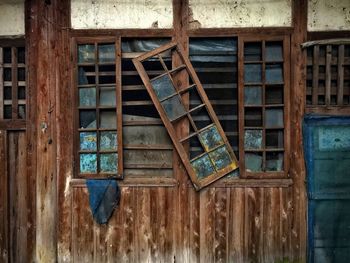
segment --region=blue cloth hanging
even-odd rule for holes
[[[116,180],[112,179],[100,180],[92,179],[88,179],[86,183],[88,188],[89,194],[89,199],[90,207],[94,220],[99,224],[106,224],[113,213],[114,209],[116,208],[119,203],[120,199],[120,189],[118,185]]]

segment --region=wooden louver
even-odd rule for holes
[[[134,59],[133,62],[158,112],[189,175],[197,191],[198,190],[238,168],[238,162],[204,90],[188,58],[184,56],[182,48],[175,42],[171,42],[152,51],[146,53]],[[151,79],[145,69],[142,63],[147,63],[147,61],[159,61],[165,72]],[[161,56],[170,52],[176,52],[183,64],[178,67],[172,69],[168,69]],[[190,125],[190,132],[187,137],[179,138],[175,131],[175,123],[186,118]],[[195,139],[199,140],[202,150],[197,156],[190,158],[188,151],[183,146],[188,144],[190,139]],[[192,82],[190,86],[184,86],[182,83],[173,81],[176,75],[184,72],[188,74]],[[189,105],[184,98],[190,94],[196,94],[200,102],[195,105]],[[207,117],[205,124],[197,122],[199,114],[203,119],[203,115]]]

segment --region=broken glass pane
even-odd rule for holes
[[[269,62],[274,61],[281,61],[283,60],[282,47],[282,43],[280,42],[267,42],[266,44],[266,48],[265,52],[266,52],[265,56],[266,56],[265,60]]]
[[[116,124],[117,126],[116,119],[116,111],[114,110],[101,110],[100,113],[100,128],[112,129],[116,129]]]
[[[197,129],[202,129],[212,124],[212,121],[210,117],[206,108],[207,107],[203,107],[191,112],[191,114],[190,114],[194,122]]]
[[[266,130],[266,148],[283,148],[284,143],[283,140],[283,130]]]
[[[260,108],[245,108],[245,126],[250,127],[261,127],[262,125],[262,109]]]
[[[79,127],[82,128],[96,128],[96,111],[94,110],[81,110],[79,113],[80,124]]]
[[[21,119],[25,119],[26,114],[25,105],[18,105],[18,118]]]
[[[95,70],[94,66],[86,66],[82,67],[79,67],[78,72],[78,84],[80,85],[95,84],[96,82],[95,74]]]
[[[80,154],[80,173],[96,173],[97,171],[97,155],[95,154]]]
[[[266,86],[265,91],[265,104],[283,104],[283,86]]]
[[[266,128],[283,127],[284,124],[283,119],[283,109],[266,109],[265,112],[265,124]]]
[[[245,64],[244,69],[244,82],[247,83],[260,83],[262,80],[262,65],[260,64]]]
[[[95,106],[96,104],[96,90],[93,86],[93,88],[80,88],[79,91],[79,106]]]
[[[161,103],[169,119],[172,120],[176,119],[181,116],[185,114],[186,112],[183,105],[181,103],[178,95],[175,96],[170,98],[162,102]]]
[[[88,44],[84,45],[78,45],[78,63],[94,63],[95,59],[95,50],[94,45]]]
[[[108,131],[106,132],[101,132],[100,135],[100,149],[101,151],[106,150],[116,150],[117,148],[117,134],[116,132],[112,132]]]
[[[244,99],[245,105],[261,105],[262,103],[262,88],[259,86],[246,86],[244,89]]]
[[[227,150],[226,146],[222,146],[209,153],[209,155],[215,166],[215,169],[218,171],[223,169],[230,165],[234,165],[234,166],[236,165],[232,163],[232,160]]]
[[[282,64],[267,64],[265,70],[265,75],[266,83],[282,83],[283,81],[283,75]]]
[[[199,136],[200,139],[206,151],[208,151],[224,143],[221,136],[218,131],[216,126],[214,125],[200,133]]]
[[[244,141],[244,145],[245,149],[261,149],[262,147],[262,130],[246,130],[245,133]]]
[[[118,154],[116,153],[113,153],[109,154],[101,154],[100,157],[100,172],[109,173],[116,173],[117,171],[118,161],[117,163],[118,158]]]
[[[244,44],[244,60],[247,61],[261,61],[262,53],[261,42],[249,42]]]
[[[283,153],[273,152],[267,152],[266,155],[266,171],[282,171],[283,169]]]
[[[153,88],[159,100],[161,100],[167,97],[176,93],[176,92],[172,83],[168,75],[164,75],[164,76],[158,78],[151,81]]]
[[[115,87],[111,86],[112,87],[100,87],[100,105],[103,106],[116,106],[116,96]]]
[[[210,175],[215,172],[211,161],[208,155],[206,153],[205,155],[199,158],[192,161],[191,160],[191,164],[198,178],[202,179]]]
[[[190,138],[190,159],[193,159],[198,156],[205,152],[204,151],[203,147],[198,138],[198,136],[194,136]]]
[[[80,150],[84,150],[95,151],[97,148],[97,141],[96,132],[80,132]]]
[[[115,62],[116,59],[115,54],[115,45],[113,44],[102,44],[98,46],[99,58],[99,62]]]
[[[262,154],[260,153],[245,153],[245,163],[246,171],[251,172],[257,172],[262,171]]]

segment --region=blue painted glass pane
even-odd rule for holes
[[[114,110],[102,110],[104,111],[100,111],[100,128],[112,129],[116,129],[117,122],[116,119],[116,111]]]
[[[117,172],[118,162],[118,157],[117,153],[113,153],[109,154],[101,154],[100,157],[100,172],[105,173],[115,173]]]
[[[97,155],[95,154],[80,154],[80,173],[97,173]]]
[[[266,109],[265,112],[265,127],[268,128],[283,127],[284,123],[283,118],[283,109]]]
[[[213,126],[205,130],[199,134],[199,137],[206,151],[208,151],[215,147],[220,145],[224,143],[221,136],[218,131],[216,126]]]
[[[262,130],[246,130],[245,133],[244,141],[244,145],[245,149],[261,149],[262,147]]]
[[[167,115],[170,120],[173,120],[185,114],[186,112],[184,107],[181,103],[178,95],[175,96],[170,98],[162,102],[161,103]]]
[[[262,80],[262,65],[260,64],[245,64],[244,69],[244,82],[247,83],[260,83]]]
[[[266,155],[266,171],[282,171],[283,169],[283,153],[273,152],[267,152]]]
[[[96,132],[81,132],[80,135],[80,150],[84,150],[95,151],[97,148],[97,141]]]
[[[282,43],[280,42],[267,42],[266,45],[265,56],[266,56],[265,60],[269,62],[270,61],[282,61],[283,59],[282,47]]]
[[[163,76],[151,81],[153,88],[159,100],[161,100],[171,95],[176,93],[176,92],[172,83],[168,75],[165,75]]]
[[[95,59],[95,50],[94,45],[88,44],[86,45],[79,45],[78,48],[78,62],[81,63],[94,63]]]
[[[282,83],[283,81],[283,75],[282,64],[267,64],[265,67],[265,73],[266,83],[270,83],[268,84],[275,83]]]
[[[115,45],[113,44],[102,44],[98,46],[99,58],[99,62],[115,62],[116,59],[115,54]]]
[[[79,91],[79,106],[95,106],[96,104],[96,90],[93,86],[93,88],[80,88]]]
[[[116,150],[117,148],[117,134],[116,132],[112,132],[108,131],[106,132],[101,132],[100,135],[100,149],[101,151],[106,150]]]
[[[262,171],[262,155],[259,153],[245,153],[245,163],[246,171],[251,172],[257,172]]]
[[[94,110],[81,110],[79,113],[80,124],[79,127],[82,128],[96,128],[96,111]]]
[[[191,161],[192,168],[193,168],[198,178],[202,179],[214,173],[215,171],[211,161],[208,155],[207,154],[195,160]]]
[[[259,86],[248,86],[244,88],[244,99],[245,105],[261,105],[262,103],[262,88]]]
[[[100,105],[103,106],[116,106],[116,94],[115,87],[111,86],[112,87],[100,87]]]
[[[232,164],[232,160],[226,147],[227,146],[222,146],[213,151],[209,153],[209,155],[215,166],[215,169],[218,171],[223,169],[227,167]]]

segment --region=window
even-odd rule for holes
[[[25,50],[23,42],[19,45],[10,45],[6,44],[2,46],[0,42],[0,120],[14,120],[25,119],[26,111],[26,75],[25,54]]]
[[[312,109],[316,110],[316,108],[322,111],[336,107],[350,106],[350,44],[342,44],[341,41],[325,40],[327,41],[317,41],[307,43],[303,46],[307,47],[307,79],[306,104],[307,110]]]

